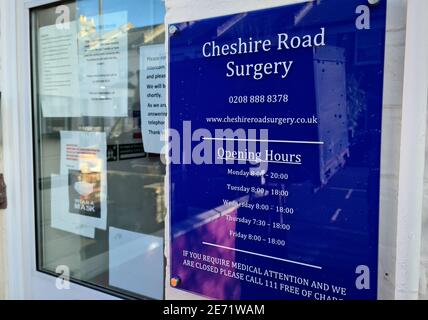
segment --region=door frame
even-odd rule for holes
[[[30,13],[31,9],[48,4],[61,3],[61,0],[18,0],[14,1],[0,1],[1,41],[0,55],[3,61],[1,75],[3,95],[3,106],[2,110],[3,122],[4,171],[8,188],[9,206],[6,212],[6,238],[8,293],[8,299],[92,299],[115,300],[119,298],[94,289],[72,282],[69,289],[56,289],[57,277],[38,271],[36,259],[36,230],[35,207],[33,139],[32,99],[31,76],[31,46]]]

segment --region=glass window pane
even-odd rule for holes
[[[73,281],[127,297],[163,299],[164,261],[164,218],[165,214],[164,191],[165,166],[161,154],[162,144],[161,137],[166,115],[165,97],[164,4],[162,0],[78,0],[37,8],[31,14],[32,36],[32,60],[36,202],[38,269],[51,275],[69,271]]]

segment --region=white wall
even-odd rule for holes
[[[385,74],[385,88],[384,93],[382,151],[381,182],[380,236],[379,243],[380,252],[379,263],[379,299],[393,299],[394,295],[396,236],[398,181],[402,98],[406,20],[406,10],[407,4],[406,0],[389,0],[388,5]],[[167,11],[166,16],[166,23],[169,24],[218,16],[306,1],[298,0],[215,0],[166,0]],[[202,299],[202,297],[171,288],[168,283],[169,279],[169,262],[168,260],[166,283],[166,299]],[[426,253],[424,262],[428,263],[428,243],[425,248]],[[428,173],[426,179],[427,184],[426,201],[428,207]],[[428,216],[425,220],[426,236],[428,231]],[[168,243],[169,235],[169,230],[166,230],[166,243]],[[169,258],[169,248],[166,248],[166,254]]]
[[[6,239],[5,234],[5,214],[4,210],[0,210],[0,299],[4,299],[6,294],[6,266],[5,257],[6,259],[5,250],[5,243]],[[2,131],[2,117],[0,111],[0,173],[3,173],[3,157],[2,136],[3,136]],[[0,73],[1,75],[2,58],[0,55]],[[0,9],[0,22],[2,17],[1,18],[2,13]],[[2,89],[1,81],[0,84],[0,93]],[[1,38],[1,29],[0,31],[0,40]],[[1,107],[0,110],[1,112]]]
[[[423,211],[422,234],[421,262],[421,274],[420,297],[421,299],[428,300],[428,160],[426,163],[424,181],[424,204]],[[428,137],[427,135],[426,144],[426,159],[428,159]],[[428,120],[427,125],[428,127]]]
[[[379,299],[393,299],[395,294],[395,268],[396,246],[396,232],[398,197],[399,159],[401,137],[400,139],[403,89],[404,60],[406,28],[406,14],[407,0],[393,0],[388,2],[385,65],[385,76],[383,110],[382,141],[381,181],[380,200],[379,274]]]

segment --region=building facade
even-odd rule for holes
[[[167,124],[176,124],[182,111],[191,113],[192,90],[226,90],[227,85],[207,76],[191,84],[185,83],[186,70],[180,64],[183,60],[201,64],[200,74],[211,72],[212,60],[202,61],[191,51],[198,39],[205,39],[204,31],[215,29],[216,37],[206,35],[206,42],[219,54],[231,53],[213,42],[246,33],[261,41],[267,23],[249,24],[245,20],[263,11],[268,18],[295,8],[293,31],[300,30],[312,19],[331,19],[324,29],[317,28],[317,33],[347,27],[349,21],[342,22],[340,13],[324,10],[340,3],[335,0],[265,0],[164,0],[133,1],[99,0],[56,1],[50,0],[16,0],[0,2],[1,129],[3,158],[0,165],[7,187],[7,209],[0,211],[0,298],[19,299],[203,299],[230,296],[196,288],[217,286],[201,270],[189,273],[188,280],[180,289],[181,278],[171,273],[181,269],[174,266],[178,242],[190,249],[192,237],[176,233],[179,200],[194,189],[216,194],[216,180],[175,190],[181,178],[191,174],[185,167],[171,166],[159,142],[160,133]],[[379,203],[378,210],[367,209],[368,215],[361,230],[375,228],[375,236],[366,247],[376,253],[376,299],[428,299],[428,168],[425,154],[428,149],[426,112],[428,100],[428,41],[425,36],[428,28],[428,5],[425,0],[341,0],[356,6],[351,14],[363,30],[371,20],[365,16],[365,8],[376,18],[380,7],[386,5],[385,32],[368,35],[342,31],[339,42],[346,52],[330,50],[335,65],[346,64],[346,81],[337,80],[342,71],[334,71],[325,88],[344,86],[348,118],[339,140],[348,147],[347,154],[370,148],[376,135],[361,137],[363,147],[353,146],[351,140],[357,144],[358,125],[370,132],[371,119],[352,118],[348,110],[376,106],[376,100],[363,92],[377,83],[359,84],[377,65],[382,65],[381,124],[380,171],[372,170],[369,175],[379,175],[380,184],[345,190],[346,200],[361,192],[362,203]],[[310,190],[318,194],[343,170],[337,165],[322,172],[320,187]],[[186,222],[206,233],[221,234],[223,226],[214,224],[206,228],[194,216]],[[332,212],[331,225],[320,233],[338,229],[333,222],[342,219],[346,208]],[[242,292],[255,288],[245,283],[237,297],[249,297]],[[235,282],[226,282],[224,291],[233,291]],[[384,44],[384,54],[375,56],[380,43]],[[300,92],[312,88],[307,84],[294,89]],[[231,16],[226,24],[213,18]],[[348,45],[359,48],[351,58]],[[322,51],[316,59],[329,62]],[[347,252],[352,246],[352,240],[342,248]],[[174,34],[186,36],[184,40],[173,38]],[[232,247],[240,254],[247,250]],[[370,220],[379,221],[378,229]],[[194,25],[189,37],[187,29]],[[356,70],[351,78],[349,69]],[[250,266],[251,259],[243,258]]]

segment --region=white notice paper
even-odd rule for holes
[[[44,118],[61,117],[79,117],[83,116],[104,117],[128,117],[128,38],[127,33],[130,27],[127,20],[127,12],[119,12],[83,19],[78,22],[72,21],[67,28],[63,24],[46,26],[39,29],[38,46],[38,69],[42,112]]]
[[[56,25],[44,26],[39,29],[38,46],[38,67],[40,86],[40,99],[42,111],[44,117],[80,117],[79,98],[78,71],[77,29],[76,22],[71,22],[68,28],[60,28]]]
[[[117,117],[128,117],[128,41],[127,32],[129,27],[127,19],[127,12],[123,11],[89,18],[80,22],[81,27],[79,41],[79,58],[81,93],[81,107],[85,115],[90,116]],[[89,21],[94,21],[93,28],[86,28]]]
[[[69,188],[68,197],[68,211],[71,215],[79,217],[82,224],[105,230],[107,222],[107,187],[106,134],[103,132],[91,132],[61,131],[61,175],[68,176],[68,184]]]
[[[140,47],[140,89],[141,111],[141,123],[143,142],[144,148],[146,152],[160,154],[165,144],[165,125],[167,116],[166,93],[166,57],[164,44],[159,44],[155,45],[149,45]]]

